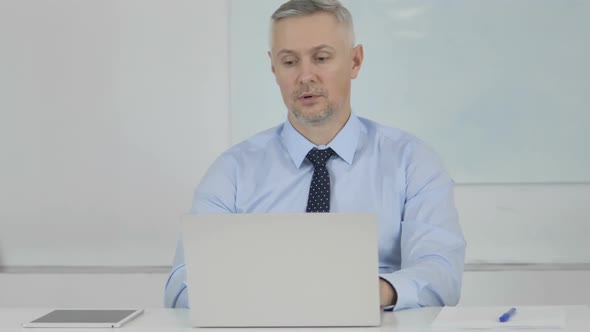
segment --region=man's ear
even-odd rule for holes
[[[268,51],[267,53],[271,62],[271,70],[273,74],[275,74],[275,70],[274,65],[272,60],[272,56],[271,51]]]
[[[364,56],[363,46],[360,44],[353,48],[352,53],[352,66],[351,79],[355,79],[357,77],[363,62]]]

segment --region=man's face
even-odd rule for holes
[[[350,98],[351,80],[357,76],[362,60],[362,46],[352,47],[352,41],[347,29],[344,25],[338,23],[335,17],[328,13],[318,13],[308,16],[284,18],[275,23],[271,42],[273,47],[269,53],[272,64],[272,69],[282,94],[283,99],[292,117],[300,123],[307,126],[320,125],[328,121],[335,116],[347,116],[350,109]]]

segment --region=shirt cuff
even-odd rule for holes
[[[187,286],[185,281],[186,279],[186,269],[184,264],[175,269],[170,275],[165,287],[164,306],[170,308],[188,308],[188,303]]]
[[[392,310],[397,311],[399,310],[418,307],[417,289],[416,285],[413,280],[409,279],[398,273],[385,273],[378,275],[384,279],[388,282],[394,287],[397,294],[397,303],[393,306],[388,306],[383,309],[385,310]]]
[[[179,293],[176,299],[174,308],[189,308],[188,297],[188,289],[185,283],[183,281],[183,286],[184,286]]]

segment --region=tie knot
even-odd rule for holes
[[[316,148],[313,148],[313,149],[309,151],[306,157],[314,166],[314,168],[321,167],[325,167],[326,163],[331,156],[335,154],[335,151],[330,148],[324,149],[325,150],[320,150]]]

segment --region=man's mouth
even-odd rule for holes
[[[305,93],[301,95],[300,94],[299,99],[311,99],[316,98],[321,96],[319,95],[318,95],[311,93]]]
[[[301,104],[306,105],[312,105],[318,102],[319,100],[322,96],[321,95],[313,94],[303,94],[299,96],[298,100]]]

